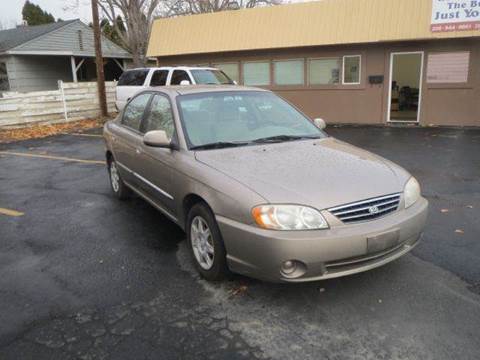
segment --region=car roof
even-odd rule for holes
[[[143,67],[133,68],[125,70],[127,72],[128,71],[143,70],[193,70],[218,70],[218,68],[213,67],[209,67],[189,66],[163,66],[159,67]]]
[[[260,88],[251,87],[235,85],[174,85],[172,86],[166,86],[150,87],[145,90],[148,90],[169,93],[173,96],[182,95],[197,94],[201,93],[224,92],[252,92],[256,91],[267,92],[271,91]]]

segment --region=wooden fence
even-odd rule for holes
[[[97,117],[100,111],[97,93],[97,86],[96,82],[65,83],[59,80],[59,87],[57,90],[32,92],[27,93],[7,92],[3,93],[0,99],[0,128],[10,128],[26,126],[32,124],[47,124],[74,121],[84,119]],[[109,112],[115,112],[115,82],[106,82],[107,105]]]

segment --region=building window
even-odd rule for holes
[[[304,60],[302,59],[299,60],[274,61],[274,80],[276,85],[304,85]]]
[[[466,51],[464,52],[456,52],[432,54],[428,55],[427,76],[427,82],[432,84],[439,83],[464,83],[468,82],[468,78],[470,58],[470,52]]]
[[[350,85],[360,84],[361,62],[361,55],[354,55],[352,56],[343,56],[343,84]]]
[[[270,85],[270,62],[245,62],[243,65],[243,80],[245,85],[258,86],[266,85]]]
[[[239,80],[239,67],[238,63],[217,63],[212,66],[221,70],[231,79],[237,82],[238,84]]]
[[[340,58],[328,58],[323,59],[309,59],[309,85],[321,85],[338,84],[340,80],[340,68],[341,62]]]
[[[8,76],[7,70],[6,63],[2,62],[0,62],[0,91],[9,91],[10,89],[9,85]]]

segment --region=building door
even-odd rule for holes
[[[422,79],[423,67],[423,52],[400,52],[391,54],[390,63],[390,79],[388,117],[388,122],[419,122],[419,118],[421,102]]]

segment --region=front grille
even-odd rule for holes
[[[350,223],[355,222],[366,221],[378,218],[384,216],[389,213],[396,211],[398,208],[400,200],[400,195],[399,193],[373,198],[328,209],[333,214],[345,223]]]

